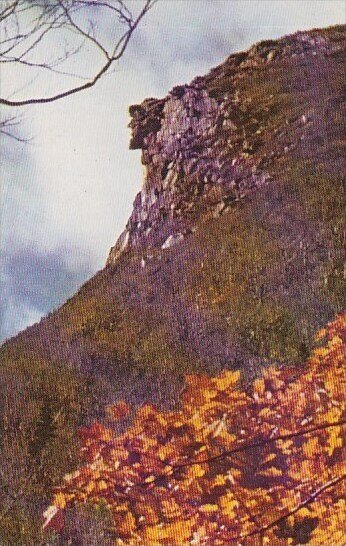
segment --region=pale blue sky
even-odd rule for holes
[[[188,82],[221,62],[232,52],[239,51],[262,39],[274,38],[300,30],[346,22],[344,0],[161,0],[143,22],[124,57],[113,74],[104,78],[95,88],[51,105],[27,107],[23,112],[22,131],[35,138],[29,146],[2,138],[3,164],[1,169],[2,195],[3,300],[2,337],[8,337],[32,323],[67,299],[81,283],[103,266],[109,250],[122,230],[131,211],[133,199],[141,184],[142,170],[139,151],[129,151],[128,106],[151,96],[163,96],[176,84]],[[139,0],[131,0],[130,4],[135,7]],[[36,92],[35,82],[31,91]]]

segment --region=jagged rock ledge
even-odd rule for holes
[[[203,213],[219,214],[232,202],[242,197],[251,189],[265,183],[266,178],[263,172],[248,167],[245,172],[245,154],[237,156],[231,153],[229,138],[238,128],[232,118],[237,118],[237,98],[228,94],[221,103],[209,95],[207,90],[200,85],[191,84],[174,88],[165,100],[148,99],[140,105],[130,107],[132,135],[130,149],[142,148],[142,161],[146,170],[143,188],[136,196],[133,211],[125,229],[110,253],[108,263],[113,263],[127,247],[141,245],[166,248],[174,244],[195,229],[197,218]]]
[[[332,55],[340,48],[337,40],[332,41],[315,31],[297,33],[276,41],[268,40],[259,43],[250,48],[248,52],[234,54],[204,77],[197,77],[188,85],[176,86],[165,99],[147,99],[141,104],[130,107],[132,138],[130,144],[130,149],[142,149],[142,161],[146,170],[142,189],[135,198],[133,211],[123,232],[109,254],[107,265],[114,264],[125,249],[133,247],[166,249],[182,240],[186,235],[194,231],[201,217],[214,217],[222,214],[246,195],[267,183],[270,178],[265,168],[273,157],[258,153],[261,147],[261,135],[265,130],[265,112],[260,112],[240,95],[237,89],[237,81],[246,71],[259,69],[269,63],[275,63],[287,57],[325,55]]]

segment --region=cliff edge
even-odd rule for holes
[[[317,31],[302,32],[276,40],[263,41],[255,45],[247,52],[234,54],[204,77],[197,77],[188,85],[177,86],[163,99],[145,99],[142,104],[130,107],[132,135],[130,149],[141,149],[145,175],[142,190],[136,196],[133,211],[125,229],[110,252],[106,265],[114,263],[124,250],[130,247],[168,248],[182,240],[195,229],[199,220],[222,215],[238,201],[270,181],[270,165],[292,149],[302,145],[307,132],[320,132],[321,120],[307,107],[301,117],[285,119],[273,115],[277,107],[278,89],[258,99],[241,86],[252,73],[255,80],[266,71],[269,75],[301,64],[319,66],[324,61],[342,54],[344,44],[340,36]],[[304,69],[300,75],[300,87],[308,89],[309,81],[304,81]],[[296,80],[291,86],[298,86]]]

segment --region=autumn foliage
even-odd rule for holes
[[[163,412],[150,405],[141,407],[124,433],[118,435],[98,422],[81,431],[83,463],[77,471],[65,476],[63,485],[56,489],[52,504],[46,512],[44,528],[62,528],[64,511],[82,503],[104,503],[111,513],[113,525],[109,530],[116,545],[217,546],[296,545],[300,544],[341,546],[346,540],[345,479],[343,436],[345,422],[345,368],[346,314],[339,316],[318,334],[316,347],[306,364],[292,368],[268,366],[250,387],[242,387],[240,372],[227,370],[214,377],[192,375],[186,377],[186,386],[178,411]],[[130,409],[121,401],[108,410],[114,419],[122,419]]]

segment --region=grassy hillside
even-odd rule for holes
[[[204,79],[211,95],[238,93],[244,110],[229,145],[268,173],[270,183],[241,201],[233,203],[219,218],[206,213],[198,218],[196,230],[171,249],[153,248],[143,268],[141,249],[131,250],[120,257],[117,263],[99,272],[59,309],[40,322],[6,343],[1,347],[1,446],[3,459],[0,495],[0,542],[5,546],[40,545],[36,513],[44,504],[51,488],[75,463],[75,429],[102,410],[106,403],[120,396],[135,405],[149,399],[164,405],[174,404],[185,372],[202,371],[209,373],[228,367],[241,367],[247,379],[259,373],[259,363],[286,362],[290,364],[303,361],[309,351],[314,332],[344,307],[344,256],[345,228],[343,216],[345,201],[343,182],[344,160],[344,58],[338,55],[291,56],[276,62],[238,70],[233,56]],[[344,39],[343,29],[336,28],[315,32],[338,42]]]

